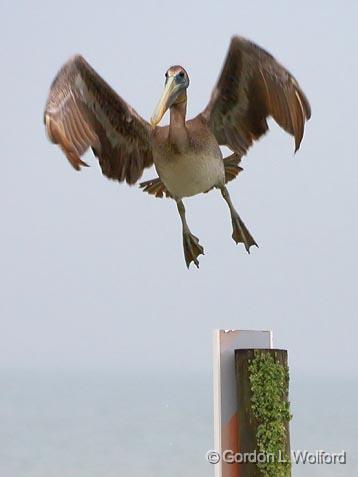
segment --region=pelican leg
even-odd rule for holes
[[[198,269],[199,267],[199,262],[197,258],[200,254],[204,255],[204,251],[203,247],[199,243],[199,239],[191,233],[186,221],[185,208],[182,200],[176,200],[178,210],[181,220],[182,224],[183,238],[183,242],[184,254],[187,267],[189,268],[191,262],[195,262],[194,263]]]
[[[250,253],[250,247],[254,245],[258,246],[254,239],[251,235],[247,228],[232,204],[230,196],[228,191],[226,187],[222,185],[221,192],[224,199],[228,205],[230,210],[231,217],[233,229],[232,239],[237,243],[243,243],[248,253]]]

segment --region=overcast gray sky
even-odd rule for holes
[[[105,368],[114,367],[136,372],[149,369],[209,372],[211,368],[211,332],[215,328],[274,329],[275,346],[289,348],[291,368],[299,374],[357,374],[357,171],[357,31],[358,7],[356,2],[303,1],[297,2],[222,1],[218,2],[118,1],[87,2],[2,2],[1,53],[1,168],[0,183],[1,231],[1,303],[0,363],[1,367]],[[186,200],[189,225],[206,249],[200,270],[185,268],[182,249],[180,221],[173,201],[155,199],[134,188],[105,179],[94,157],[86,156],[92,167],[75,174],[59,149],[47,142],[42,122],[43,108],[51,81],[61,65],[74,53],[80,52],[107,81],[145,118],[149,118],[162,90],[165,70],[172,64],[181,64],[190,72],[189,116],[199,113],[207,103],[233,34],[244,35],[266,48],[296,76],[311,102],[313,112],[299,153],[293,158],[293,140],[272,123],[271,132],[250,150],[243,164],[245,172],[229,186],[235,204],[260,246],[249,255],[232,241],[229,212],[218,191]],[[154,177],[155,171],[150,169],[144,177]]]

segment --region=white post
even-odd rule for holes
[[[213,357],[214,404],[214,437],[215,449],[221,457],[224,450],[238,451],[238,433],[236,384],[235,367],[235,358],[234,349],[241,349],[257,348],[266,349],[273,348],[272,331],[235,330],[214,330]],[[226,464],[221,461],[215,465],[215,477],[238,477],[238,465]]]

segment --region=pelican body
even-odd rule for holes
[[[180,199],[208,191],[214,187],[222,187],[225,183],[225,170],[221,151],[214,136],[203,120],[199,117],[177,128],[177,132],[183,133],[184,138],[175,140],[172,133],[172,128],[176,128],[175,121],[171,121],[170,126],[163,128],[157,128],[153,135],[153,159],[158,175],[166,188],[175,199]],[[196,135],[196,131],[200,131],[200,135]]]
[[[281,127],[295,137],[295,152],[299,148],[303,135],[305,122],[311,115],[309,103],[294,77],[267,52],[253,43],[240,37],[233,37],[220,77],[209,102],[203,113],[190,120],[186,120],[187,94],[189,76],[182,66],[176,65],[169,68],[166,73],[164,90],[149,124],[120,97],[111,88],[80,55],[73,56],[61,69],[52,84],[44,115],[47,133],[51,141],[59,145],[76,171],[87,164],[80,158],[90,146],[98,158],[103,174],[109,178],[133,184],[139,180],[145,168],[154,165],[159,177],[139,184],[143,190],[157,197],[169,197],[175,199],[182,224],[183,244],[185,260],[188,267],[192,262],[199,267],[198,256],[205,253],[197,238],[191,232],[186,220],[183,198],[207,192],[215,188],[219,189],[229,208],[233,229],[232,237],[236,243],[242,242],[249,253],[252,245],[257,245],[232,203],[226,183],[235,178],[242,169],[239,165],[242,157],[254,141],[260,138],[268,129],[267,118],[271,115]],[[159,123],[169,108],[171,121],[168,126],[160,127]],[[229,157],[223,158],[220,145],[226,145],[234,152]]]

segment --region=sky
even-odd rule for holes
[[[275,347],[288,349],[291,373],[310,376],[327,375],[357,378],[357,197],[358,162],[356,156],[357,118],[357,3],[332,1],[270,2],[249,1],[191,2],[83,1],[37,2],[2,2],[1,55],[1,149],[0,200],[1,228],[0,245],[0,367],[26,369],[115,369],[130,373],[148,372],[211,373],[212,329],[273,329]],[[150,118],[162,90],[165,70],[172,64],[182,64],[190,74],[188,117],[194,116],[205,107],[222,65],[231,36],[235,34],[246,36],[268,50],[294,74],[311,102],[312,112],[299,153],[293,156],[293,139],[271,122],[271,131],[250,149],[243,162],[244,172],[229,187],[231,198],[260,247],[249,255],[231,240],[231,224],[227,207],[217,191],[185,200],[189,227],[204,246],[207,254],[200,261],[200,269],[187,270],[183,258],[180,220],[173,201],[149,197],[137,188],[106,180],[90,152],[85,159],[92,166],[78,174],[71,168],[60,150],[46,139],[42,117],[50,83],[61,65],[74,53],[81,53],[118,93],[146,119]],[[153,168],[144,174],[144,179],[157,176]]]

